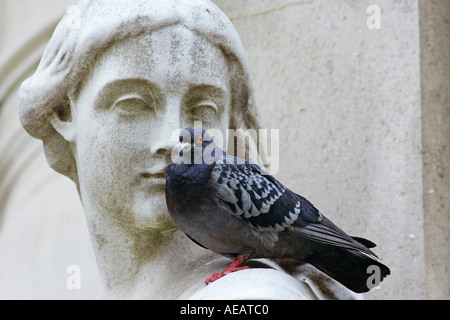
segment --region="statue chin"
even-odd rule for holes
[[[167,210],[164,193],[157,193],[155,194],[148,195],[144,198],[140,198],[135,201],[132,209],[133,221],[132,226],[138,229],[145,230],[165,231],[169,229],[173,229],[177,228],[173,221],[170,217]]]

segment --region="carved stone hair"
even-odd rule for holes
[[[180,25],[205,38],[224,53],[229,69],[231,92],[230,128],[240,128],[244,129],[261,127],[261,122],[256,109],[252,82],[247,59],[238,35],[229,19],[212,3],[207,0],[85,0],[80,2],[75,13],[65,15],[56,28],[48,44],[35,74],[22,83],[19,93],[19,110],[21,123],[30,135],[43,141],[45,153],[49,164],[53,169],[67,176],[76,182],[77,176],[75,159],[69,144],[51,125],[49,117],[56,112],[63,116],[70,106],[69,95],[75,92],[100,53],[117,41],[144,33],[149,33],[165,27]],[[73,27],[73,14],[77,14],[77,28]]]

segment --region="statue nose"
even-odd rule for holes
[[[178,138],[181,126],[180,104],[173,101],[167,104],[163,114],[161,118],[160,125],[151,144],[150,149],[152,154],[165,155],[170,154],[175,147],[178,142]]]
[[[153,145],[151,149],[151,153],[154,154],[162,156],[165,156],[170,155],[173,149],[176,148],[176,141],[170,141],[170,139],[165,140],[167,141],[159,141]]]

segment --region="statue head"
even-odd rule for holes
[[[248,63],[240,40],[231,22],[215,5],[206,0],[86,0],[80,2],[75,13],[80,22],[75,25],[69,23],[72,18],[69,13],[61,20],[50,40],[35,74],[22,83],[19,94],[20,103],[19,108],[21,123],[30,135],[43,141],[45,153],[50,167],[75,181],[84,206],[100,206],[113,212],[118,219],[140,227],[150,227],[162,223],[165,212],[163,167],[169,163],[174,131],[201,121],[204,128],[240,128],[244,129],[261,127],[257,113]]]

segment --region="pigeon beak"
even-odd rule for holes
[[[181,143],[179,150],[179,156],[182,157],[185,152],[189,152],[190,148],[191,148],[191,144],[187,143]]]

